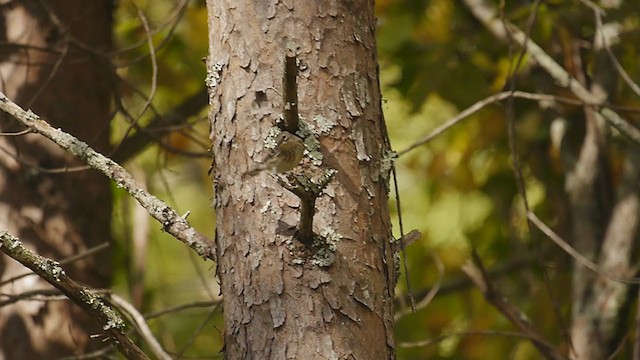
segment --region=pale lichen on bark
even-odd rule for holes
[[[316,166],[321,166],[324,157],[320,149],[320,142],[317,135],[314,131],[312,125],[307,122],[302,116],[299,122],[299,128],[296,134],[303,139],[305,146],[305,155],[310,159],[312,164]]]
[[[396,160],[397,160],[398,156],[397,152],[390,150],[386,150],[383,155],[380,162],[380,179],[384,182],[382,183],[388,184],[390,180],[390,175]],[[387,191],[389,188],[387,185]]]
[[[337,243],[344,237],[331,228],[325,228],[320,231],[320,233],[315,237],[312,245],[315,251],[311,260],[312,264],[322,267],[327,267],[332,265],[335,260],[335,254],[337,247]]]

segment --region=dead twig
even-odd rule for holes
[[[463,265],[462,269],[469,277],[483,294],[486,300],[498,310],[519,330],[525,335],[545,358],[557,360],[566,359],[553,345],[549,343],[536,331],[531,323],[527,320],[527,316],[514,306],[507,299],[498,289],[494,287],[488,276],[479,256],[475,250],[472,251],[472,260]]]

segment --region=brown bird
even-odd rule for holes
[[[272,154],[263,162],[253,169],[245,173],[245,175],[254,176],[263,171],[267,170],[273,173],[283,173],[291,170],[299,164],[303,156],[304,150],[305,149],[303,141],[298,137],[286,131],[282,131],[275,139],[276,145]]]

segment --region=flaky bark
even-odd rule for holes
[[[394,269],[388,209],[387,181],[382,160],[388,148],[380,104],[372,1],[348,1],[236,2],[208,0],[210,48],[207,84],[210,90],[212,137],[215,164],[213,173],[216,192],[218,267],[224,298],[226,359],[389,359],[395,357],[393,334],[393,303]],[[292,238],[299,219],[299,199],[279,185],[271,174],[248,178],[241,175],[265,156],[264,139],[283,111],[282,88],[285,53],[293,48],[299,58],[298,107],[304,122],[312,126],[321,143],[322,167],[339,171],[315,206],[314,231],[341,235],[331,266],[320,267],[316,253]]]
[[[60,2],[40,1],[11,2],[2,6],[2,45],[0,49],[0,90],[24,107],[32,109],[59,127],[81,138],[99,151],[108,152],[110,91],[106,61],[97,56],[111,47],[111,1],[76,1]],[[80,162],[51,142],[36,134],[0,138],[0,229],[10,231],[41,254],[59,260],[110,240],[111,197],[108,180],[93,171],[51,173],[44,170],[78,166]],[[99,332],[87,315],[68,301],[48,302],[23,301],[0,309],[0,349],[6,359],[54,358],[81,353],[93,346],[100,346],[100,339],[90,340],[89,335]],[[91,286],[106,287],[110,281],[110,256],[104,252],[93,258],[87,258],[64,267],[69,275]],[[20,293],[29,290],[51,288],[44,281],[32,275],[2,286],[2,293]],[[0,274],[3,281],[28,270],[21,265],[3,256],[0,260]],[[0,123],[2,133],[24,129],[3,113]]]

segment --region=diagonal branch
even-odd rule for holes
[[[125,313],[130,319],[139,334],[143,337],[150,349],[157,358],[163,360],[171,360],[171,358],[162,347],[151,331],[143,316],[132,304],[115,294],[110,294],[107,300],[109,302],[117,308],[119,308],[121,313]]]
[[[163,230],[169,233],[193,249],[203,258],[215,260],[215,248],[213,242],[193,228],[190,224],[173,209],[161,200],[150,194],[121,166],[112,160],[97,152],[85,143],[71,135],[51,126],[30,110],[26,111],[6,97],[4,93],[0,92],[0,109],[11,115],[17,120],[35,132],[43,135],[105,175],[116,182],[117,186],[123,188],[134,198],[157,220],[163,225]]]
[[[525,49],[529,56],[551,76],[558,85],[568,88],[577,98],[586,103],[591,104],[601,104],[603,107],[595,109],[611,125],[636,144],[640,144],[640,130],[625,120],[616,112],[610,108],[606,107],[604,101],[590,91],[576,79],[574,78],[538,45],[533,41],[527,37],[525,33],[513,24],[501,19],[497,17],[495,11],[482,0],[463,0],[466,5],[476,18],[480,20],[498,39],[506,41],[513,40]]]
[[[482,110],[489,105],[500,102],[506,99],[513,98],[520,98],[529,100],[544,101],[553,101],[561,103],[591,107],[595,108],[599,107],[599,103],[587,103],[571,98],[539,93],[533,93],[521,91],[505,91],[487,97],[478,101],[455,116],[447,120],[416,141],[408,147],[398,152],[398,156],[402,156],[415,149],[430,142],[451,128],[472,115]],[[616,107],[623,110],[636,112],[638,109],[630,108],[626,108]],[[606,106],[614,107],[613,105],[607,104]]]
[[[109,248],[110,244],[107,242],[103,243],[74,255],[60,261],[59,260],[60,265],[64,265],[91,256],[104,250]],[[16,281],[27,276],[36,275],[32,272],[26,272],[21,274],[17,275],[5,280],[0,281],[0,287],[5,285]]]
[[[48,258],[42,257],[24,246],[17,238],[5,232],[0,234],[0,250],[30,269],[53,286],[58,289],[99,323],[106,334],[122,354],[128,359],[149,359],[123,332],[125,324],[121,317],[112,309],[104,303],[100,296],[82,286],[66,275],[65,271],[60,267],[59,263]]]
[[[566,358],[551,344],[546,341],[534,328],[532,324],[528,321],[526,315],[519,310],[507,300],[505,296],[496,288],[492,284],[477,252],[473,249],[472,254],[473,261],[469,261],[463,266],[463,270],[475,284],[485,297],[487,301],[503,314],[519,331],[525,335],[546,359],[551,359],[558,360]]]
[[[532,211],[527,214],[528,219],[541,231],[565,252],[575,260],[575,262],[603,277],[615,282],[626,284],[640,284],[640,278],[634,277],[622,277],[616,274],[611,273],[600,267],[592,261],[580,253],[558,235],[535,215]]]
[[[141,151],[152,142],[160,142],[160,137],[157,133],[163,134],[173,127],[179,125],[186,123],[187,118],[197,115],[207,104],[208,98],[207,89],[204,87],[196,93],[187,98],[168,113],[154,117],[145,127],[138,127],[137,132],[133,135],[124,139],[119,145],[117,145],[115,151],[111,157],[116,163],[123,163],[130,159]]]

